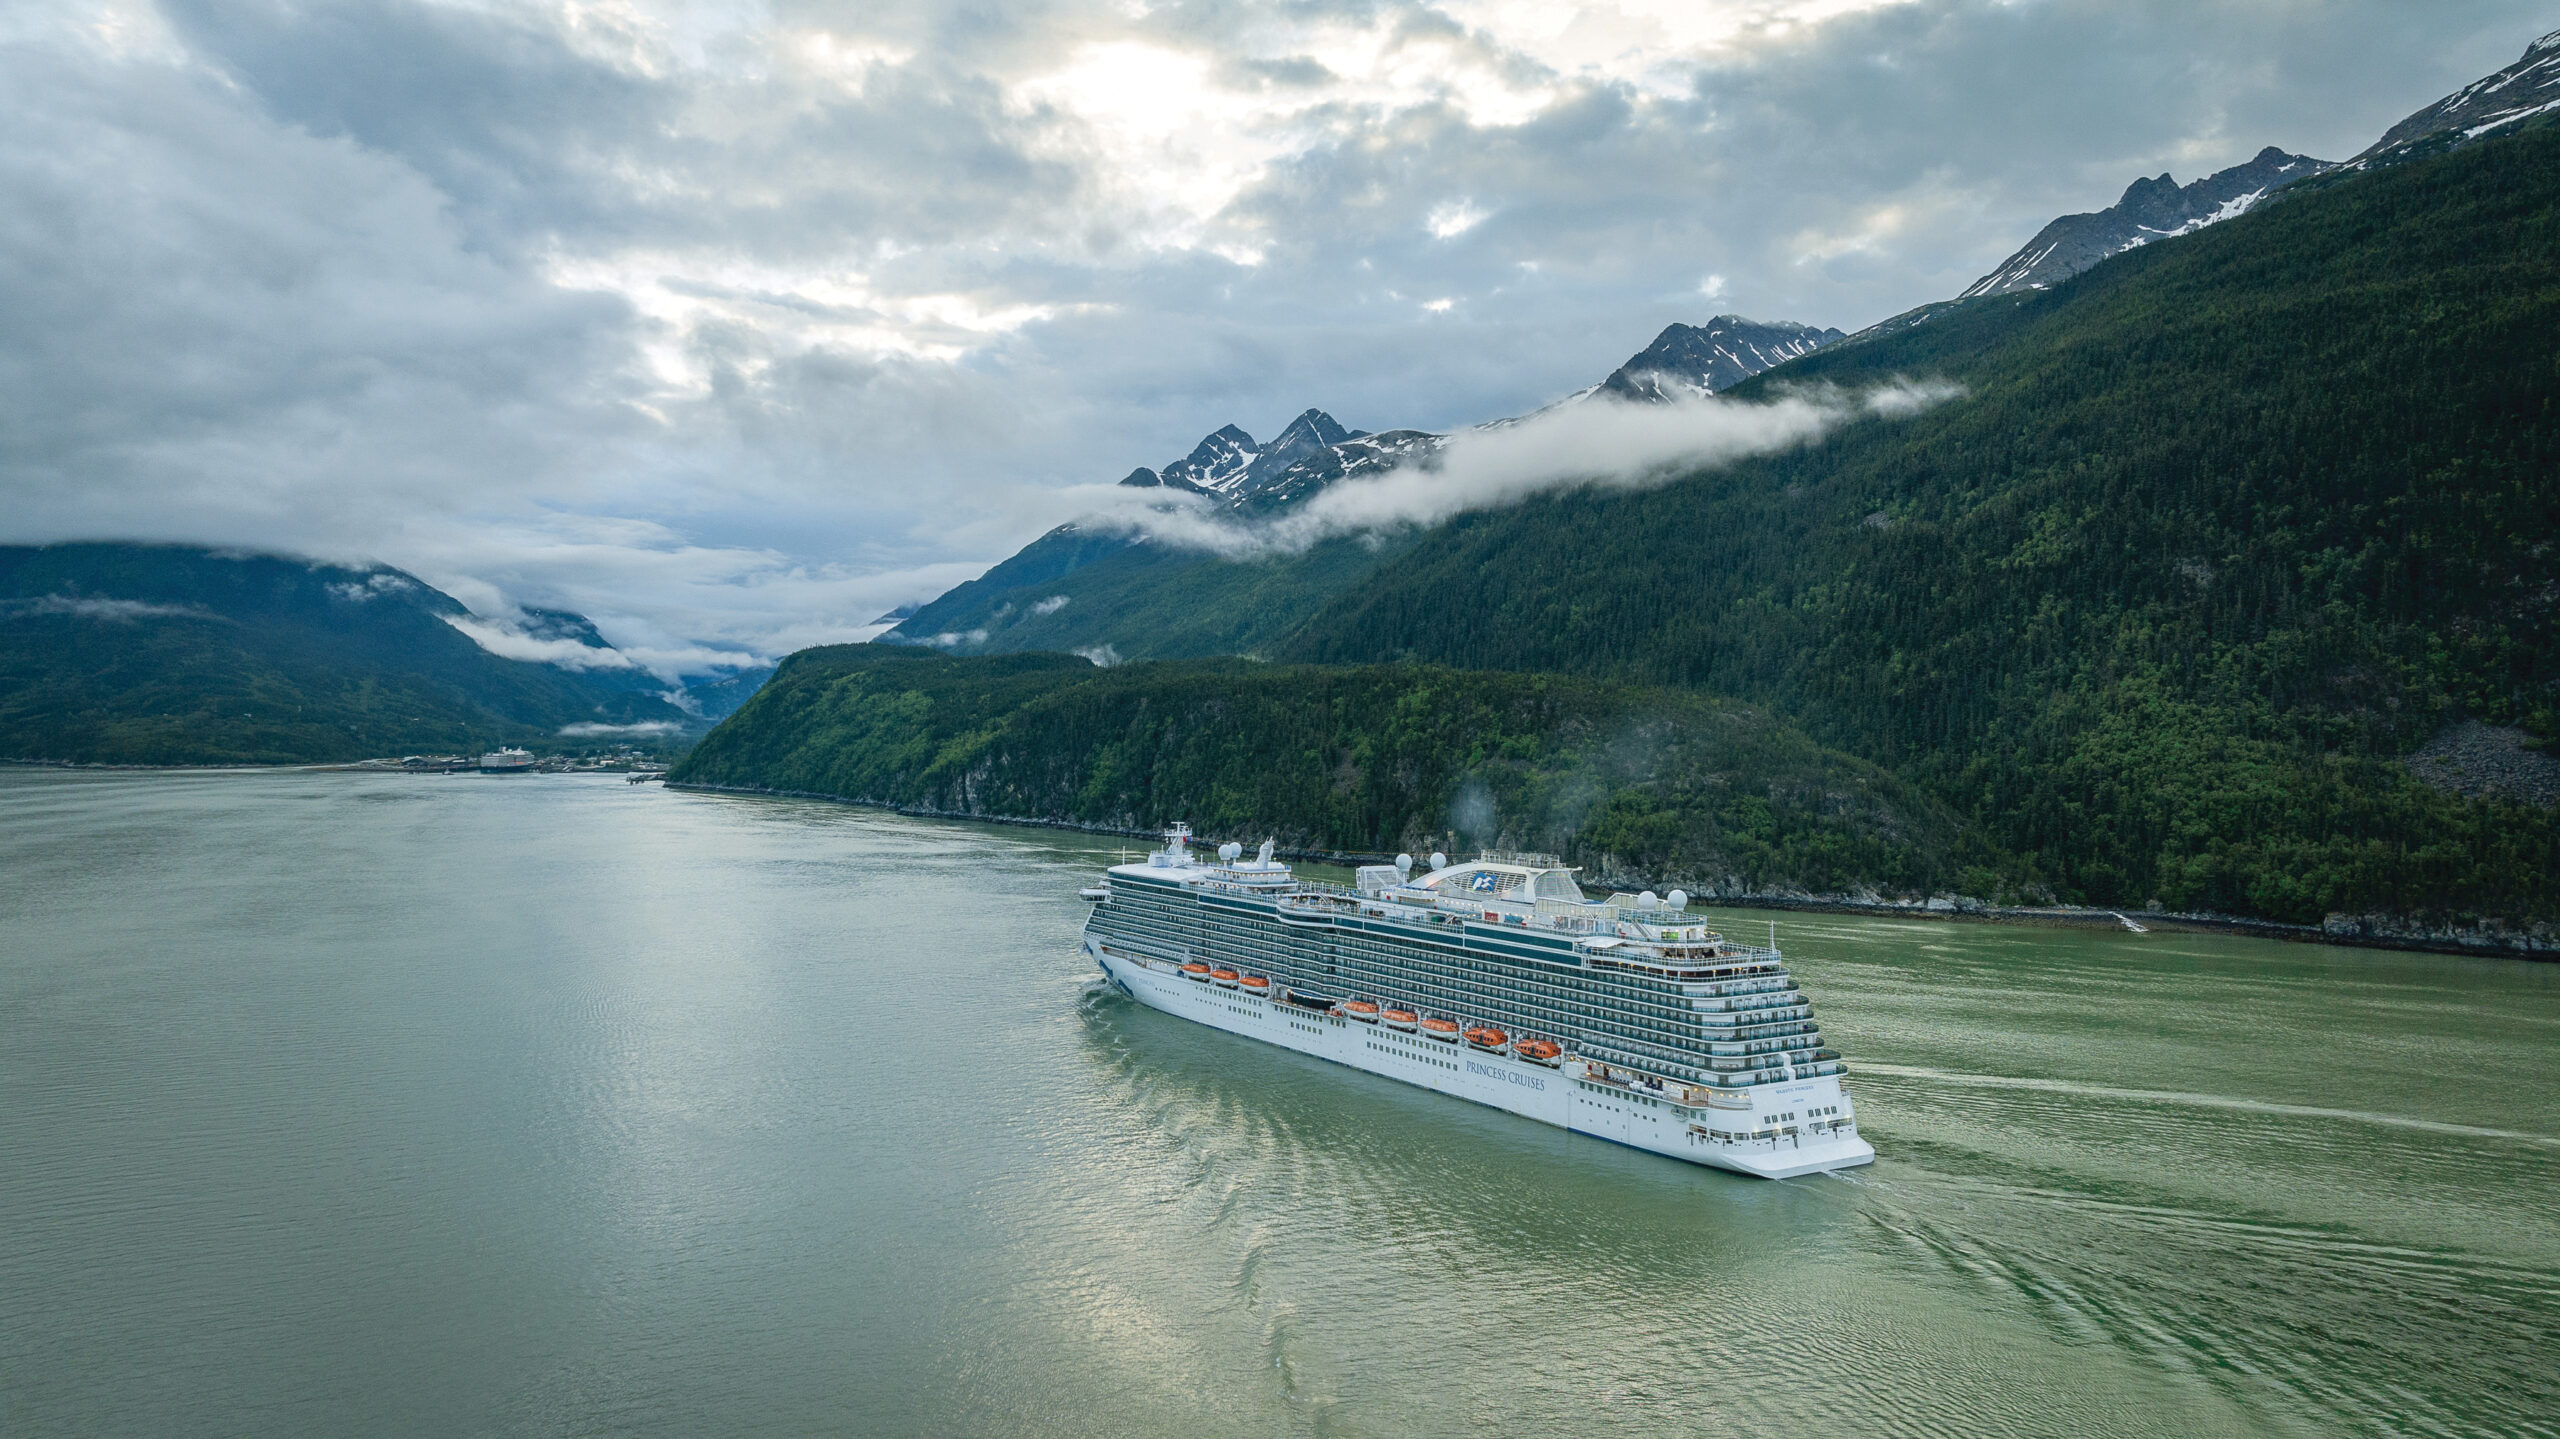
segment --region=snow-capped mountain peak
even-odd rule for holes
[[[1628,400],[1662,401],[1717,392],[1844,336],[1838,329],[1822,329],[1791,322],[1759,322],[1728,313],[1711,318],[1705,326],[1670,324],[1651,344],[1604,380],[1598,389]]]
[[[1230,423],[1204,437],[1187,456],[1162,468],[1159,481],[1167,487],[1221,493],[1237,485],[1260,450],[1250,434]]]
[[[1341,468],[1324,462],[1332,449],[1367,437],[1366,432],[1348,429],[1320,409],[1310,408],[1299,415],[1272,441],[1258,445],[1249,433],[1230,423],[1202,439],[1187,456],[1158,470],[1139,467],[1118,483],[1135,488],[1161,487],[1214,496],[1235,507],[1255,498],[1295,468],[1313,460],[1318,470]]]

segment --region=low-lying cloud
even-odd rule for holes
[[[0,612],[60,616],[117,623],[133,623],[146,618],[215,618],[210,612],[198,606],[171,605],[124,599],[67,595],[47,595],[0,605]]]
[[[600,649],[571,639],[538,637],[480,617],[442,615],[442,619],[490,653],[504,658],[547,664],[570,670],[632,670],[640,667],[634,660],[614,649]]]
[[[593,738],[616,737],[634,738],[660,736],[679,732],[683,727],[675,722],[659,721],[647,721],[624,724],[581,722],[562,726],[557,732],[558,736],[569,738]]]
[[[1127,492],[1144,500],[1119,500],[1090,523],[1133,530],[1161,543],[1234,557],[1296,553],[1329,538],[1436,524],[1464,513],[1505,507],[1571,487],[1643,490],[1699,471],[1817,441],[1840,424],[1863,417],[1904,418],[1962,393],[1944,381],[1899,381],[1860,392],[1828,386],[1797,389],[1771,400],[1749,402],[1709,396],[1663,403],[1623,401],[1604,393],[1515,420],[1459,431],[1421,458],[1376,475],[1340,481],[1292,511],[1263,521],[1241,521],[1205,502],[1157,491]]]

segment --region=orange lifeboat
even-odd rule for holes
[[[1349,1018],[1371,1023],[1377,1022],[1380,1016],[1380,1008],[1376,1003],[1359,1000],[1351,1000],[1340,1006],[1342,1012]]]
[[[1388,1008],[1382,1011],[1382,1020],[1388,1027],[1409,1032],[1415,1029],[1417,1017],[1414,1011],[1396,1008]]]
[[[1210,978],[1217,986],[1233,989],[1239,987],[1240,977],[1233,969],[1217,968],[1210,971]]]
[[[1211,977],[1211,968],[1208,964],[1200,962],[1192,962],[1182,965],[1181,971],[1185,978],[1196,981],[1207,982]]]
[[[1554,1042],[1540,1039],[1525,1039],[1514,1044],[1513,1051],[1520,1058],[1549,1067],[1560,1067],[1562,1060],[1562,1048]]]
[[[1490,1052],[1498,1052],[1504,1048],[1508,1040],[1507,1033],[1497,1028],[1484,1026],[1464,1030],[1464,1037],[1471,1046]]]
[[[1459,1027],[1456,1021],[1439,1017],[1420,1020],[1420,1030],[1426,1037],[1454,1043],[1459,1037]]]
[[[1240,986],[1243,992],[1259,996],[1268,997],[1272,992],[1271,982],[1267,977],[1255,975],[1241,977]]]

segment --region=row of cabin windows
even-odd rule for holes
[[[1552,976],[1552,985],[1567,991],[1562,996],[1521,983],[1517,969],[1452,956],[1412,951],[1365,939],[1336,939],[1325,956],[1311,955],[1298,943],[1275,942],[1259,925],[1222,936],[1220,951],[1291,982],[1309,982],[1318,972],[1331,981],[1341,979],[1340,951],[1355,955],[1351,975],[1391,992],[1399,982],[1414,993],[1391,995],[1441,1007],[1482,1011],[1497,1003],[1509,1006],[1510,1014],[1486,1014],[1494,1022],[1573,1033],[1589,1026],[1675,1044],[1675,1052],[1696,1050],[1708,1038],[1694,1011],[1677,1011],[1679,1023],[1627,1003],[1651,997],[1610,992],[1622,988],[1570,975]],[[1152,911],[1160,929],[1181,918],[1185,905],[1146,898],[1132,908]],[[1819,1035],[1809,1021],[1801,1021],[1797,1035]],[[1656,982],[1636,980],[1639,987],[1670,989]],[[1206,926],[1195,923],[1181,927],[1196,931]],[[1201,912],[1188,906],[1195,920]]]

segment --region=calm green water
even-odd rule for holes
[[[805,804],[673,794],[608,779],[0,773],[0,1431],[12,1435],[664,1434],[2123,1435],[2553,1433],[2560,1425],[2560,968],[2205,939],[1778,916],[1779,933],[1856,1079],[1878,1165],[1848,1178],[1754,1182],[1616,1148],[1193,1027],[1097,990],[1076,949],[1077,886],[1116,845]]]

